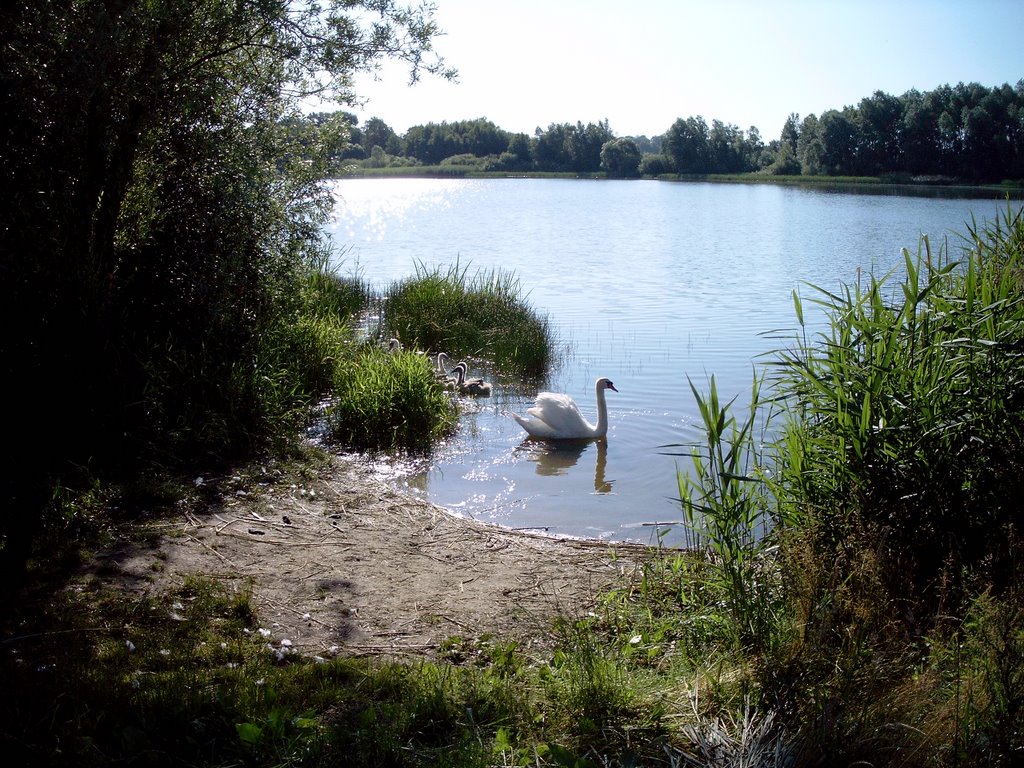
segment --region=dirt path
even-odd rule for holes
[[[309,655],[430,655],[449,637],[473,639],[490,634],[515,638],[527,645],[546,645],[553,615],[576,616],[589,610],[600,588],[631,573],[646,549],[634,546],[558,539],[508,530],[452,516],[445,511],[384,486],[359,464],[338,458],[329,470],[304,485],[267,485],[234,493],[219,509],[166,524],[155,539],[102,554],[93,567],[117,574],[130,588],[156,594],[195,572],[241,587],[251,581],[254,602],[272,643],[290,640],[293,649]]]

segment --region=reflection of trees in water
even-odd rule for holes
[[[608,493],[612,491],[613,483],[605,478],[607,455],[607,439],[548,442],[527,440],[526,443],[530,451],[528,459],[536,463],[536,473],[545,476],[554,476],[567,475],[569,471],[592,446],[596,448],[594,487],[596,493]]]

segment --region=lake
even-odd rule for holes
[[[752,378],[765,355],[782,345],[778,331],[796,327],[792,290],[811,297],[810,283],[832,290],[867,273],[883,274],[903,265],[902,248],[916,255],[922,234],[958,255],[968,223],[992,219],[1007,207],[1004,199],[949,199],[892,194],[855,194],[776,185],[534,179],[343,179],[335,183],[336,212],[328,231],[339,251],[339,272],[357,274],[380,291],[418,269],[458,265],[470,274],[502,270],[518,277],[526,300],[540,314],[548,316],[557,338],[557,365],[542,388],[571,394],[592,422],[596,419],[594,379],[611,377],[619,392],[608,392],[609,426],[607,441],[557,447],[529,441],[509,412],[524,413],[536,393],[517,382],[496,380],[493,397],[467,401],[457,434],[425,460],[375,460],[376,471],[388,481],[458,514],[502,525],[560,535],[653,542],[658,530],[667,530],[666,544],[681,544],[680,514],[676,473],[689,463],[666,447],[700,439],[700,418],[688,379],[704,392],[713,374],[721,397],[748,401]],[[821,328],[821,315],[807,315],[810,327]],[[475,369],[492,380],[492,371]]]

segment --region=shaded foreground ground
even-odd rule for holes
[[[587,611],[601,588],[630,574],[646,550],[639,546],[559,539],[508,530],[461,518],[383,485],[358,463],[339,459],[304,483],[260,483],[223,492],[216,504],[181,513],[178,519],[161,521],[142,541],[134,540],[100,552],[86,565],[85,577],[154,597],[181,583],[190,574],[201,574],[242,589],[249,583],[262,628],[270,630],[272,643],[290,640],[293,650],[310,655],[431,655],[447,638],[476,638],[488,634],[517,639],[526,645],[545,644],[553,616],[574,617]]]

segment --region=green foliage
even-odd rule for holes
[[[509,133],[500,129],[488,120],[481,118],[474,120],[459,121],[452,123],[443,122],[439,124],[431,123],[411,127],[402,139],[403,155],[416,158],[427,165],[441,164],[445,160],[460,155],[481,158],[502,153],[508,148],[511,137]]]
[[[759,476],[756,430],[758,419],[760,382],[755,379],[746,420],[739,424],[729,412],[733,402],[724,405],[719,401],[715,380],[712,376],[707,396],[702,396],[691,381],[690,386],[698,405],[705,431],[705,443],[690,452],[695,474],[678,473],[678,482],[684,521],[692,538],[690,548],[706,552],[711,567],[703,575],[713,580],[723,597],[736,641],[743,647],[756,650],[768,647],[773,639],[775,600],[772,595],[775,578],[768,570],[772,567],[768,556],[772,540],[767,534],[766,510],[769,498],[765,484]]]
[[[298,321],[308,267],[323,260],[320,232],[332,198],[322,181],[335,172],[349,126],[342,117],[297,129],[293,116],[301,99],[314,93],[353,103],[353,74],[372,70],[383,56],[407,61],[414,79],[423,71],[452,76],[431,50],[437,29],[428,9],[406,10],[391,3],[296,3],[136,0],[113,4],[84,0],[59,5],[29,0],[0,9],[5,87],[0,98],[4,184],[0,186],[0,305],[4,327],[21,331],[4,335],[4,373],[26,418],[11,421],[9,438],[20,446],[0,525],[0,565],[19,566],[55,485],[82,486],[97,477],[131,476],[149,461],[180,466],[251,455],[289,429],[324,373],[295,370],[307,358],[319,365],[324,355],[302,352],[325,341],[323,330]]]
[[[634,177],[639,175],[639,167],[641,159],[641,153],[635,141],[629,138],[621,138],[608,141],[601,148],[601,166],[613,177]]]
[[[395,283],[389,288],[384,317],[384,325],[390,334],[407,344],[435,352],[443,351],[453,358],[481,358],[491,361],[499,370],[534,378],[543,375],[550,365],[552,354],[551,330],[547,318],[540,317],[523,301],[518,280],[509,274],[498,271],[478,273],[469,279],[466,269],[457,264],[445,270],[439,267],[431,270],[419,265],[415,276]]]
[[[930,92],[909,91],[898,97],[877,91],[854,106],[826,110],[820,116],[789,114],[777,139],[765,145],[755,125],[744,132],[737,126],[697,116],[677,119],[660,137],[616,137],[607,124],[551,124],[533,137],[505,132],[484,119],[416,125],[400,138],[378,118],[371,118],[362,139],[366,167],[449,167],[445,160],[462,155],[456,167],[477,168],[479,173],[563,173],[578,175],[606,173],[612,177],[633,177],[635,150],[641,176],[656,177],[674,172],[686,176],[728,175],[763,173],[773,177],[814,176],[877,178],[903,183],[947,184],[952,183],[1019,185],[1024,176],[1020,114],[1024,80],[988,88],[977,83],[942,86]],[[478,158],[475,164],[467,162],[466,155]]]
[[[980,568],[1000,584],[1008,577],[999,571],[1008,563],[1007,534],[1017,522],[1016,510],[1005,502],[1021,493],[1020,445],[1024,439],[1024,385],[1018,352],[1024,339],[1024,305],[1020,288],[1021,219],[1008,212],[1002,225],[972,235],[974,243],[961,264],[934,259],[926,240],[917,260],[905,253],[906,278],[896,290],[886,291],[886,280],[873,277],[838,294],[820,291],[820,302],[832,317],[831,330],[820,345],[798,341],[780,362],[788,416],[782,438],[784,462],[778,469],[781,520],[818,527],[831,547],[839,550],[857,526],[878,539],[886,580],[898,594],[935,595],[940,584]]]
[[[1007,84],[990,88],[974,83],[941,86],[930,92],[909,91],[898,97],[877,91],[854,106],[828,110],[819,116],[809,115],[801,124],[796,148],[804,174],[871,176],[895,173],[929,177],[933,180],[957,178],[993,182],[1024,177],[1024,159],[1019,150],[1022,129],[1017,117],[1024,94],[1023,80],[1014,87]]]
[[[923,764],[970,765],[983,753],[1003,756],[1020,747],[1020,732],[1007,718],[1020,718],[1022,614],[1013,608],[1021,579],[1019,515],[1012,501],[1021,493],[1022,382],[1019,356],[1024,340],[1024,308],[1021,297],[1022,214],[1008,209],[1004,217],[982,230],[972,229],[960,263],[933,255],[926,239],[916,260],[906,253],[903,279],[890,288],[889,278],[872,278],[834,293],[819,290],[817,301],[825,310],[829,328],[813,341],[801,335],[780,356],[775,399],[784,416],[775,446],[771,477],[779,584],[788,603],[782,618],[791,623],[760,668],[762,695],[796,724],[808,749],[842,762],[915,753]],[[797,319],[806,322],[804,302],[794,293]]]
[[[390,353],[367,344],[362,351],[337,367],[333,387],[335,399],[327,414],[328,424],[332,437],[343,444],[362,449],[381,449],[404,448],[416,451],[428,450],[436,440],[452,432],[457,422],[457,408],[434,375],[430,362],[425,356],[408,351]]]
[[[672,172],[673,167],[670,159],[666,156],[662,154],[645,154],[642,158],[639,167],[639,171],[643,176],[654,177],[658,177]]]

